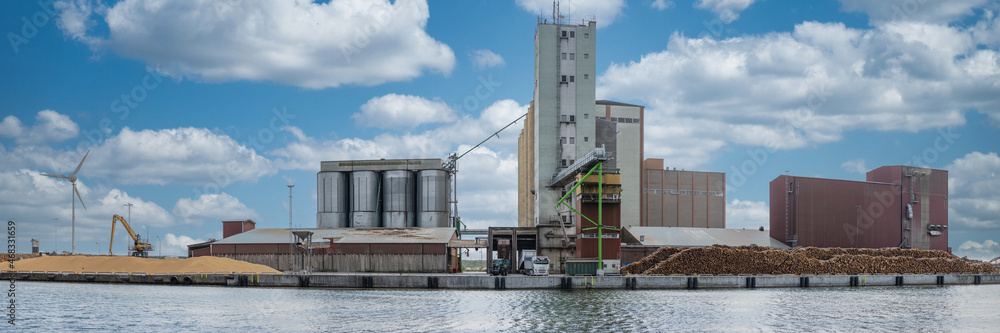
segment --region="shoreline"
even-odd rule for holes
[[[441,273],[317,273],[307,274],[203,273],[195,272],[160,274],[141,274],[86,272],[15,272],[5,271],[0,273],[0,279],[22,281],[123,284],[192,285],[245,287],[290,288],[379,289],[443,289],[466,290],[585,290],[589,289],[610,290],[619,289],[630,290],[736,289],[887,286],[965,285],[1000,284],[1000,274],[924,274],[882,275],[749,275],[646,276],[638,275],[616,276],[568,276],[564,275],[534,276],[511,275],[505,276],[492,276],[474,273],[451,274]]]

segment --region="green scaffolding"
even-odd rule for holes
[[[593,230],[597,229],[598,234],[598,270],[604,270],[603,259],[603,251],[602,247],[603,241],[603,230],[617,231],[615,227],[607,227],[602,224],[603,212],[603,162],[597,162],[597,164],[589,170],[583,178],[584,181],[597,170],[598,176],[598,204],[597,223],[591,219],[578,211],[564,200],[572,196],[575,191],[583,182],[578,182],[560,199],[556,205],[557,209],[560,205],[564,205],[578,215],[595,226],[581,229],[584,231]]]

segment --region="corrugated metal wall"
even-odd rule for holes
[[[594,238],[578,237],[576,240],[576,258],[598,258],[598,238]],[[603,258],[612,260],[619,259],[621,251],[620,248],[621,243],[619,238],[604,238],[601,245]]]
[[[409,255],[405,254],[324,254],[320,255],[313,255],[311,266],[313,272],[370,272],[377,273],[381,272],[390,273],[444,273],[448,272],[447,254],[439,254]],[[263,265],[280,270],[286,270],[292,267],[289,260],[294,257],[286,254],[215,254],[218,256]]]
[[[791,204],[786,192],[786,184],[790,181],[790,177],[782,175],[771,181],[769,187],[769,229],[770,237],[788,245],[789,241],[787,235],[786,228],[786,223],[789,223],[786,218],[786,207]]]
[[[878,248],[899,246],[901,239],[902,203],[899,185],[802,177],[781,176],[771,182],[771,236],[790,245],[785,237],[786,195],[786,181],[791,183],[791,201],[787,206],[792,220],[791,231],[797,238],[797,246]]]

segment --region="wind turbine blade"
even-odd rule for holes
[[[84,209],[87,210],[86,206],[85,205],[82,200],[82,198],[79,193],[75,186],[74,186],[73,190],[77,197],[77,199],[78,197],[82,206],[83,204]]]
[[[42,174],[40,175],[56,178],[68,179],[68,177],[64,175],[48,174]]]
[[[88,150],[88,151],[83,158],[76,169],[75,170],[71,175],[76,175],[74,174],[78,173],[82,166],[82,165],[86,159],[89,154],[90,150]]]

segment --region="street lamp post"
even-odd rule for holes
[[[132,222],[130,214],[131,207],[134,205],[131,203],[126,203],[122,205],[128,207],[128,214],[127,212],[128,219],[127,221],[131,224]],[[126,248],[127,250],[128,247],[127,238],[123,237],[123,239],[126,239]],[[126,252],[127,253],[128,251],[126,250]]]
[[[157,234],[156,237],[158,241],[157,249],[159,252],[159,256],[162,257],[162,251],[160,238]]]
[[[286,185],[289,189],[289,241],[290,249],[289,254],[291,259],[293,257],[291,256],[294,252],[294,242],[293,237],[291,232],[292,228],[292,188],[296,185]]]
[[[53,222],[54,228],[53,226],[54,236],[53,242],[54,246],[54,250],[53,252],[58,255],[58,232],[57,234],[58,228],[58,218],[52,218]]]

